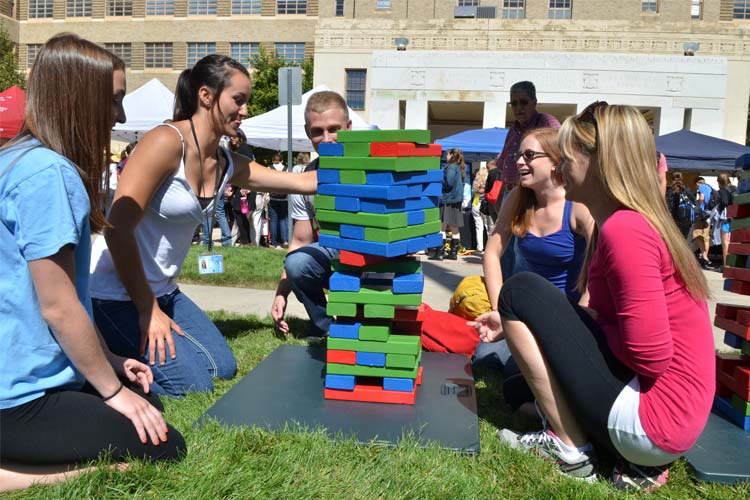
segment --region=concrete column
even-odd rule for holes
[[[483,124],[483,128],[490,128],[495,127],[504,128],[506,120],[506,102],[497,100],[495,101],[488,101],[484,102]]]
[[[683,129],[684,115],[685,111],[684,108],[670,108],[662,107],[660,110],[659,124],[655,124],[655,135],[659,136],[674,132]]]
[[[405,129],[428,129],[428,101],[424,100],[408,100],[406,103]]]
[[[691,130],[695,132],[723,139],[724,118],[722,110],[698,109],[693,109],[692,113]],[[744,144],[744,137],[742,141],[737,141]]]
[[[399,100],[388,97],[386,98],[380,96],[374,91],[369,98],[369,119],[370,123],[376,125],[382,129],[399,129]]]

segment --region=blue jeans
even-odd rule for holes
[[[288,204],[286,200],[275,200],[271,199],[268,205],[269,209],[270,229],[270,244],[273,246],[281,245],[288,242],[288,229],[287,225],[288,217]]]
[[[295,250],[287,254],[285,262],[285,271],[297,298],[304,306],[312,323],[310,334],[321,336],[328,332],[332,319],[327,315],[326,308],[327,302],[324,291],[329,285],[329,279],[332,273],[331,268],[331,261],[339,256],[339,250],[320,246],[317,242]]]
[[[217,223],[221,230],[221,242],[222,246],[231,246],[231,233],[225,211],[225,197],[222,193],[218,200],[218,203],[215,208],[215,215]],[[210,221],[203,221],[203,244],[208,246],[211,230]]]
[[[166,363],[162,365],[157,361],[151,367],[154,379],[151,389],[154,393],[175,396],[182,396],[193,391],[213,391],[212,378],[230,379],[235,376],[237,369],[236,361],[232,352],[223,336],[204,312],[184,294],[177,290],[175,292],[157,298],[160,309],[176,322],[185,335],[181,336],[173,332],[172,336],[175,346],[176,358],[171,359],[168,351]],[[110,350],[115,354],[149,363],[148,348],[143,356],[138,355],[141,336],[138,313],[132,301],[121,301],[92,299],[95,321]]]

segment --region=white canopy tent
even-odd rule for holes
[[[149,130],[173,116],[174,100],[174,94],[157,79],[153,79],[124,97],[123,105],[126,115],[126,123],[122,124],[118,123],[112,130],[112,140],[131,142],[136,140]]]
[[[243,120],[241,128],[245,134],[250,145],[278,151],[285,151],[288,146],[287,113],[287,106],[283,105],[263,114]],[[330,90],[327,86],[321,85],[302,95],[302,104],[292,106],[292,122],[293,150],[297,152],[308,152],[313,151],[312,143],[308,139],[304,129],[304,110],[308,99],[312,94],[323,91]],[[377,127],[366,122],[349,107],[349,113],[353,130],[368,130],[377,129]]]

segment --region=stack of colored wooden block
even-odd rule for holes
[[[421,379],[421,299],[424,283],[420,259],[410,254],[442,244],[438,204],[442,183],[440,164],[441,146],[429,143],[429,131],[417,130],[338,132],[338,144],[321,144],[319,149],[318,194],[315,199],[316,212],[321,226],[320,245],[340,249],[340,259],[333,262],[333,274],[330,279],[327,312],[336,318],[329,331],[324,397],[328,399],[405,404],[414,404],[417,388]]]
[[[746,431],[750,431],[750,306],[739,306],[724,304],[717,304],[714,325],[725,330],[724,342],[730,347],[741,350],[741,354],[717,354],[717,393],[714,404],[714,408]],[[750,295],[750,162],[745,162],[743,157],[738,161],[744,168],[737,191],[734,196],[733,204],[727,208],[727,217],[731,218],[730,229],[730,242],[726,265],[723,272],[725,279],[725,290],[744,295]],[[749,161],[750,156],[745,155]]]

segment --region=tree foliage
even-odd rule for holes
[[[248,110],[249,116],[255,116],[266,112],[278,107],[278,70],[283,67],[294,66],[298,64],[277,57],[275,53],[265,50],[261,46],[261,50],[250,59],[250,64],[253,69],[253,80],[251,96],[248,102]],[[313,60],[308,58],[301,65],[303,75],[302,82],[302,92],[306,92],[312,88],[313,74]]]
[[[15,50],[15,45],[10,39],[9,35],[4,26],[0,25],[0,92],[8,88],[15,85],[25,88],[25,78],[18,68]]]

